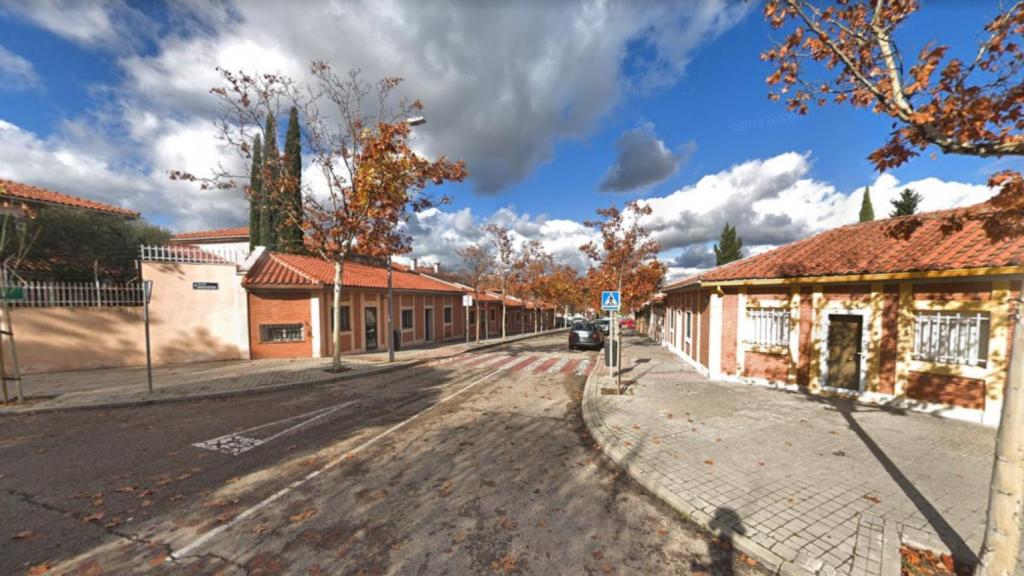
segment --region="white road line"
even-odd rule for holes
[[[585,358],[578,364],[575,370],[575,375],[585,375],[590,364],[590,360]]]
[[[354,400],[257,426],[201,442],[193,443],[193,447],[215,451],[235,456],[239,455],[270,441],[306,426],[356,402]],[[304,420],[265,438],[254,438],[247,434],[256,431],[304,418]]]
[[[344,455],[330,461],[322,467],[293,482],[245,510],[228,522],[208,531],[181,548],[169,554],[168,561],[178,560],[185,557],[225,531],[240,523],[274,502],[285,496],[347,459],[353,457],[387,436],[404,427],[426,413],[458,396],[503,371],[499,368],[485,375],[459,390],[445,397],[436,403],[391,427],[349,451]]]
[[[562,370],[565,366],[570,360],[569,358],[564,358],[564,357],[559,360],[547,370],[547,374],[553,374],[557,373]]]
[[[524,360],[524,358],[520,356],[512,356],[505,362],[501,364],[498,368],[502,370],[507,370],[516,364]]]
[[[541,357],[536,357],[533,361],[527,364],[517,371],[524,372],[530,372],[537,366],[541,363],[545,361],[547,358],[543,356],[539,356]]]

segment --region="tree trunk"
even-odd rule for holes
[[[1024,493],[1024,316],[1018,309],[1014,322],[1008,379],[1005,387],[1001,417],[996,438],[995,454],[990,489],[985,535],[975,576],[1010,576],[1014,574],[1021,540],[1021,510]]]
[[[501,291],[502,301],[502,324],[501,329],[502,339],[506,339],[506,280],[503,276],[502,281]]]
[[[343,257],[335,262],[335,269],[333,293],[333,309],[332,313],[333,317],[332,340],[333,349],[332,364],[334,370],[339,371],[341,367],[341,356],[340,339],[341,329],[340,322],[341,318],[340,309],[340,304],[343,273]]]
[[[481,319],[480,315],[479,296],[477,293],[474,301],[475,311],[475,320],[474,324],[475,328],[475,340],[478,345],[480,341],[480,327]]]

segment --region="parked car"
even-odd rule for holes
[[[620,327],[626,329],[631,330],[635,329],[635,323],[634,319],[630,318],[624,318],[620,320]]]
[[[593,323],[581,322],[573,325],[569,335],[569,349],[572,350],[579,348],[601,349],[604,341],[604,336],[601,330]]]
[[[594,323],[600,330],[604,335],[608,335],[610,332],[610,325],[611,323],[610,318],[606,318],[595,319]]]

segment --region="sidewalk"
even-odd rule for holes
[[[119,368],[25,375],[23,385],[27,399],[26,403],[0,407],[0,416],[74,409],[125,406],[221,397],[330,383],[396,370],[426,362],[554,332],[550,331],[511,336],[504,340],[497,338],[470,344],[450,341],[397,351],[394,363],[389,363],[387,350],[341,357],[346,371],[338,373],[328,371],[332,363],[331,358],[311,358],[217,361],[154,367],[153,372],[154,392],[147,392],[147,373],[145,367]],[[12,383],[8,389],[13,398],[15,390]]]
[[[583,413],[589,430],[603,450],[648,489],[695,522],[732,540],[736,548],[775,570],[793,574],[898,575],[900,543],[952,552],[972,560],[982,540],[995,430],[917,413],[896,413],[848,401],[778,391],[756,386],[709,381],[665,348],[644,338],[627,337],[623,351],[623,384],[632,383],[626,395],[601,395],[604,367],[593,370],[584,394]]]

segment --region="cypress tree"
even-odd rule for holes
[[[870,196],[869,188],[866,186],[863,196],[859,216],[859,222],[866,222],[875,220],[872,202]]]
[[[250,249],[262,244],[261,226],[263,201],[262,180],[262,148],[260,136],[256,134],[253,144],[249,191],[249,225]]]
[[[743,258],[742,252],[743,240],[738,236],[736,228],[726,223],[720,235],[719,243],[714,245],[714,251],[716,259],[716,265],[722,265]]]
[[[303,206],[302,201],[301,174],[302,169],[301,146],[301,138],[297,107],[291,107],[284,149],[284,165],[285,175],[283,195],[281,200],[282,214],[284,221],[278,235],[279,239],[278,244],[281,249],[288,252],[298,253],[303,251],[303,234],[301,223]]]
[[[271,250],[277,250],[280,224],[280,212],[279,207],[281,199],[280,185],[281,181],[281,161],[277,141],[277,127],[275,118],[272,112],[267,117],[265,129],[265,141],[263,151],[263,169],[262,192],[263,204],[261,208],[261,220],[260,229],[264,245]]]
[[[923,196],[906,187],[901,193],[900,198],[890,201],[894,208],[889,217],[906,216],[916,214],[918,206]]]

